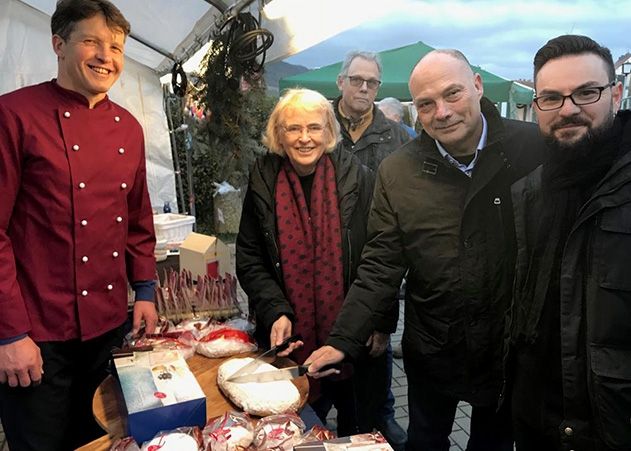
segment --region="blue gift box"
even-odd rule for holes
[[[136,352],[131,356],[114,359],[114,368],[122,391],[127,417],[127,432],[140,444],[151,439],[159,432],[186,426],[198,426],[203,428],[206,422],[206,399],[203,391],[185,361],[177,351],[152,351],[148,352]]]

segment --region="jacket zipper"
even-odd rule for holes
[[[353,266],[353,256],[351,244],[350,228],[346,228],[347,245],[348,251],[348,260],[347,275],[346,290],[349,290],[351,285],[351,269]]]
[[[502,384],[498,398],[497,407],[498,412],[504,402],[507,380],[506,371],[506,367],[508,364],[508,357],[510,346],[510,341],[505,335],[502,339],[504,348],[502,351]],[[499,235],[501,242],[501,247],[504,248],[506,241],[504,230],[504,223],[502,211],[502,204],[501,197],[498,196],[494,198],[493,203],[496,207],[498,217],[499,229]],[[512,313],[507,312],[509,315],[508,324],[505,323],[505,327],[509,327],[508,331],[504,332],[510,336],[510,323],[512,319]]]
[[[494,198],[493,202],[496,207],[497,215],[498,215],[499,227],[499,236],[501,240],[502,246],[503,246],[505,242],[504,223],[503,219],[501,202],[501,198],[499,196]]]
[[[267,239],[272,243],[274,251],[275,251],[275,262],[273,262],[274,269],[277,275],[279,281],[282,281],[282,277],[280,269],[280,255],[275,238],[270,232],[266,232],[264,233]]]

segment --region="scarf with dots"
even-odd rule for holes
[[[285,292],[294,311],[295,317],[293,333],[302,334],[304,346],[292,355],[298,362],[302,362],[316,349],[324,344],[333,325],[344,299],[341,229],[341,222],[337,194],[335,169],[329,157],[325,154],[317,163],[311,191],[310,209],[306,204],[299,177],[287,159],[284,163],[277,178],[275,197],[278,237]]]

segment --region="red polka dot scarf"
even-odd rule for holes
[[[307,208],[299,177],[287,159],[284,163],[277,178],[275,196],[278,237],[285,290],[295,314],[294,332],[302,335],[305,344],[303,348],[295,352],[293,358],[302,363],[312,351],[324,344],[333,325],[344,299],[341,232],[341,225],[334,166],[328,156],[324,155],[317,164],[311,192],[310,209]]]

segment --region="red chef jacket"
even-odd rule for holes
[[[154,235],[151,206],[147,189],[143,133],[140,125],[129,112],[106,98],[91,109],[83,95],[59,87],[54,80],[25,88],[0,96],[0,340],[26,333],[35,341],[56,341],[80,338],[85,340],[98,336],[122,324],[127,316],[127,281],[153,280],[155,276]]]

